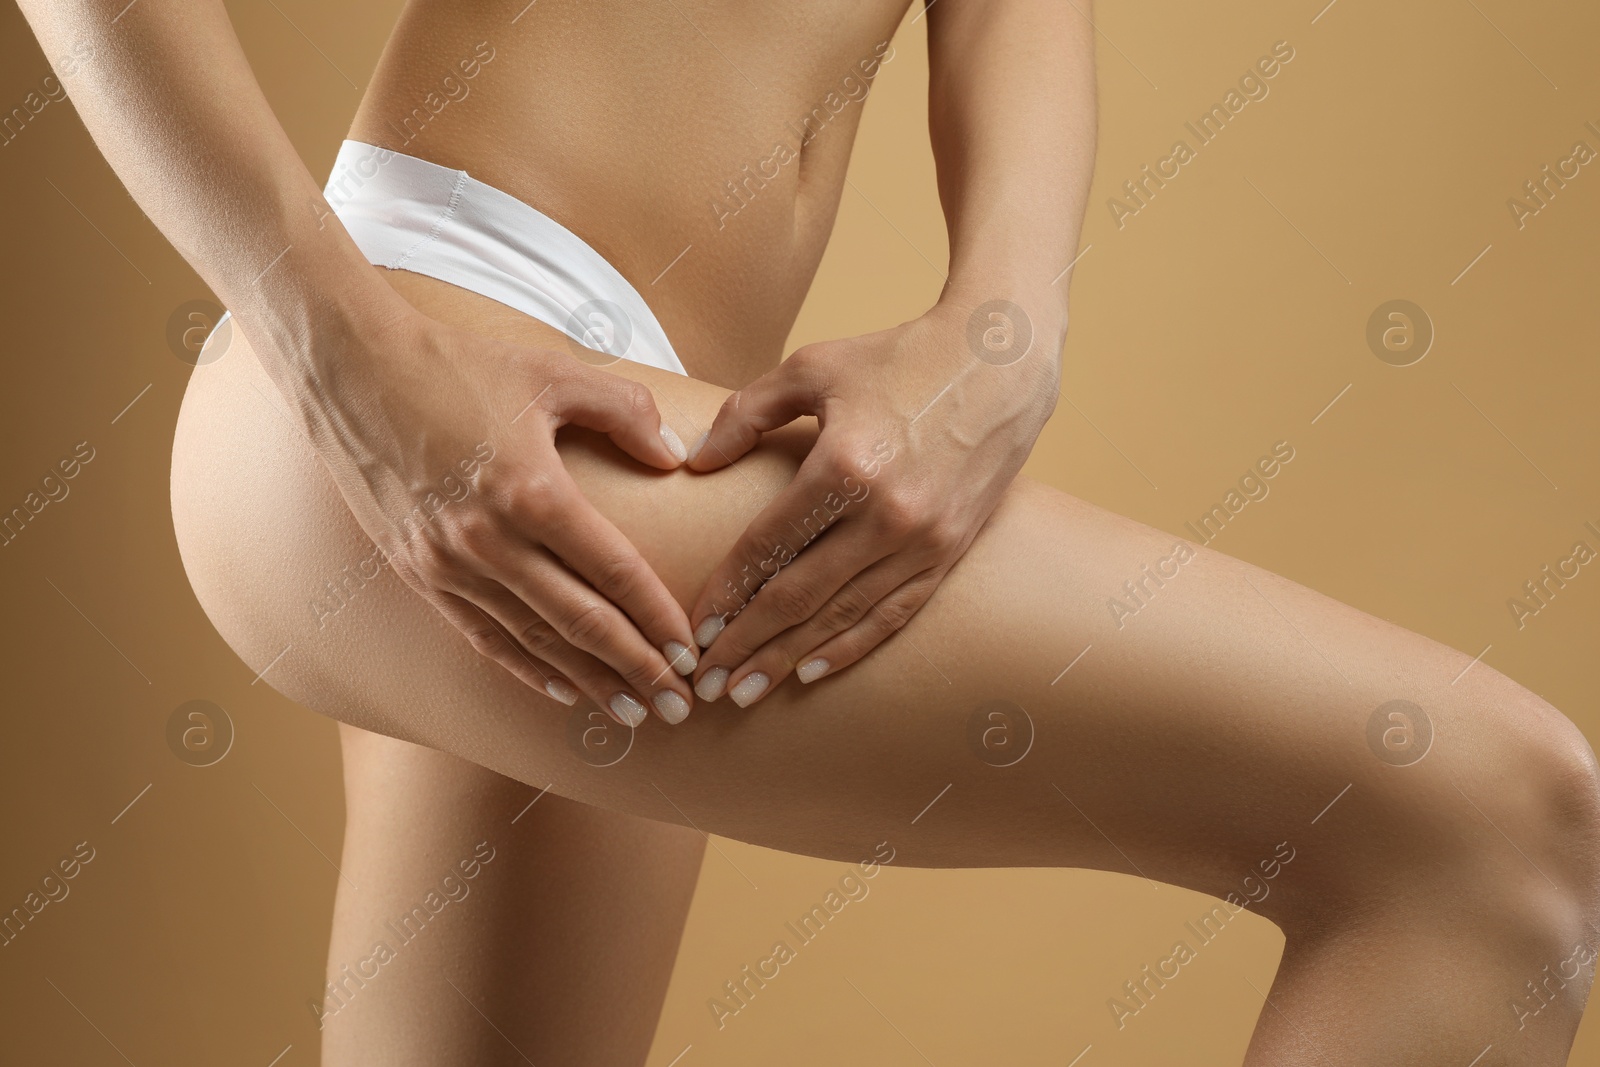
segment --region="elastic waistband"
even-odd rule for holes
[[[641,295],[608,261],[575,234],[531,206],[460,171],[356,141],[344,141],[325,189],[325,197],[360,249],[374,265],[426,275],[489,297],[554,327],[587,348],[681,374],[686,373],[662,327]]]

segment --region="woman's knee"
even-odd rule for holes
[[[1600,918],[1600,766],[1586,737],[1569,718],[1544,701],[1528,693],[1527,705],[1518,710],[1508,732],[1508,768],[1500,776],[1499,798],[1506,808],[1506,820],[1529,839],[1527,866],[1539,865],[1538,876],[1573,912],[1572,920],[1590,929],[1589,941],[1600,939],[1594,925]]]
[[[1318,819],[1325,850],[1321,871],[1280,902],[1278,919],[1292,935],[1369,922],[1384,915],[1450,915],[1449,922],[1496,928],[1510,939],[1554,951],[1576,938],[1597,942],[1600,916],[1600,775],[1592,749],[1578,728],[1551,705],[1505,677],[1494,674],[1454,700],[1441,699],[1431,712],[1410,704],[1411,721],[1390,720],[1374,714],[1388,729],[1413,731],[1411,750],[1385,747],[1378,727],[1368,734],[1371,761],[1363,757],[1351,771],[1349,792]],[[1315,858],[1303,870],[1319,866]]]
[[[1509,697],[1480,712],[1487,733],[1470,767],[1477,773],[1456,788],[1469,801],[1474,821],[1489,826],[1500,845],[1499,856],[1520,881],[1550,890],[1592,915],[1596,892],[1600,890],[1600,773],[1592,748],[1582,733],[1562,712],[1527,690],[1508,681]]]

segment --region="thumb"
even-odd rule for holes
[[[646,385],[594,368],[582,367],[576,369],[556,386],[547,407],[555,415],[558,425],[573,424],[606,434],[617,446],[639,461],[661,469],[675,469],[683,463],[687,453],[681,440],[671,427],[662,421],[653,393]]]
[[[803,415],[817,414],[821,403],[821,377],[810,360],[803,358],[803,349],[744,388],[729,395],[715,418],[711,429],[690,447],[689,465],[693,470],[704,472],[715,470],[733,462],[749,451],[764,433],[778,428]]]

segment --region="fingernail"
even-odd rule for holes
[[[677,692],[670,690],[661,690],[653,699],[656,710],[665,721],[673,725],[681,723],[689,715],[690,707],[687,701]]]
[[[722,696],[729,672],[726,668],[710,668],[695,686],[695,692],[701,699],[709,702],[717,700]]]
[[[725,620],[720,616],[714,615],[708,617],[701,622],[695,631],[694,638],[697,644],[702,648],[709,647],[725,627]]]
[[[680,438],[670,426],[662,422],[659,430],[660,436],[667,448],[680,463],[685,461],[689,456]]]
[[[709,439],[709,431],[705,431],[700,434],[689,448],[687,452],[687,460],[694,460]]]
[[[808,683],[825,675],[829,667],[829,661],[824,658],[818,657],[810,660],[800,666],[795,674],[801,683]]]
[[[741,707],[747,707],[763,694],[768,687],[770,679],[762,672],[752,672],[743,678],[729,693],[734,702]]]
[[[698,664],[698,658],[694,651],[682,644],[671,640],[663,648],[664,654],[669,663],[680,676],[687,676],[693,673]]]
[[[561,679],[549,679],[546,684],[546,691],[551,697],[568,706],[574,706],[580,695],[576,689]]]
[[[647,710],[643,704],[632,696],[626,693],[616,693],[609,702],[610,709],[620,720],[631,727],[636,728],[643,722],[647,715]]]

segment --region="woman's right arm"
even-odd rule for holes
[[[226,305],[362,525],[404,579],[488,655],[532,686],[572,704],[579,689],[626,722],[644,717],[643,699],[672,721],[686,714],[693,695],[669,665],[693,669],[691,631],[680,607],[632,545],[583,498],[554,450],[555,431],[568,422],[603,432],[636,459],[663,470],[680,465],[683,448],[660,418],[649,389],[552,351],[507,344],[439,323],[418,313],[383,281],[335,218],[255,80],[220,0],[18,0],[48,57],[77,57],[63,80],[92,137],[138,204]]]

